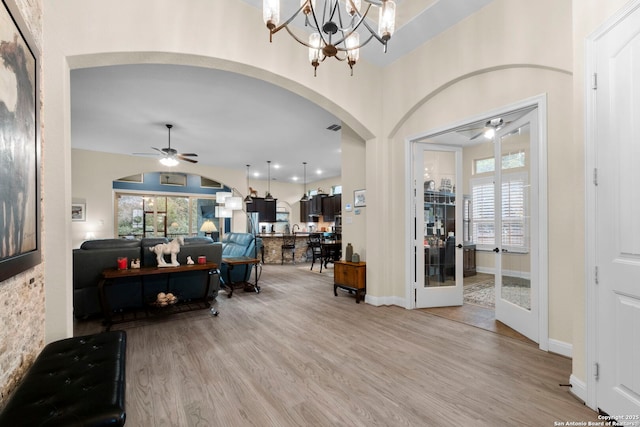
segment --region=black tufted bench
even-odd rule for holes
[[[125,379],[126,335],[124,331],[111,331],[98,334],[64,339],[48,344],[42,351],[0,413],[0,426],[63,426],[67,427],[94,426],[123,426],[125,422],[125,409],[124,405]]]

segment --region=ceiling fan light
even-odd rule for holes
[[[495,129],[492,128],[485,130],[484,134],[483,134],[486,139],[493,139],[493,138],[495,135]]]
[[[168,157],[164,157],[159,160],[162,165],[169,167],[173,167],[178,165],[180,163],[175,158],[167,156]]]
[[[390,39],[395,29],[395,14],[396,6],[394,1],[390,0],[383,0],[380,7],[379,16],[379,21],[378,33],[381,38],[386,41]]]

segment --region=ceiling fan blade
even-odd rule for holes
[[[195,157],[199,156],[195,153],[179,153],[180,156],[184,156]]]
[[[181,156],[183,155],[178,155],[177,157],[181,160],[182,160],[193,163],[197,163],[199,161],[191,159]]]
[[[153,149],[163,154],[167,154],[162,150],[160,149],[155,147],[150,147]]]

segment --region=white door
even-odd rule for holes
[[[537,164],[538,136],[537,109],[496,131],[494,140],[495,150],[495,246],[493,250],[495,254],[495,315],[498,320],[534,341],[539,343],[539,319],[538,300],[539,276],[538,259],[536,249],[539,245],[535,237],[539,235],[537,217],[530,212],[537,212],[538,184]]]
[[[640,31],[640,3],[633,12],[596,42],[596,57],[597,89],[594,94],[596,102],[595,133],[595,167],[594,176],[595,206],[595,269],[595,292],[595,303],[597,308],[596,331],[596,406],[610,415],[622,416],[622,425],[640,425],[640,315],[640,151]]]
[[[450,147],[421,143],[415,143],[413,149],[413,175],[415,203],[413,234],[413,284],[416,308],[463,305],[462,254],[462,197],[458,195],[462,180],[461,164],[462,160],[462,150],[458,147]]]

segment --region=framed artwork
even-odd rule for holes
[[[363,190],[355,190],[354,193],[354,207],[365,207],[366,205],[366,190],[362,189]]]
[[[0,9],[0,64],[0,112],[0,191],[0,282],[41,263],[40,216],[40,161],[38,93],[37,69],[35,47],[30,34],[23,33],[26,27],[14,3],[3,0]]]
[[[71,209],[71,217],[72,221],[85,221],[86,219],[86,205],[83,203],[73,203]]]

